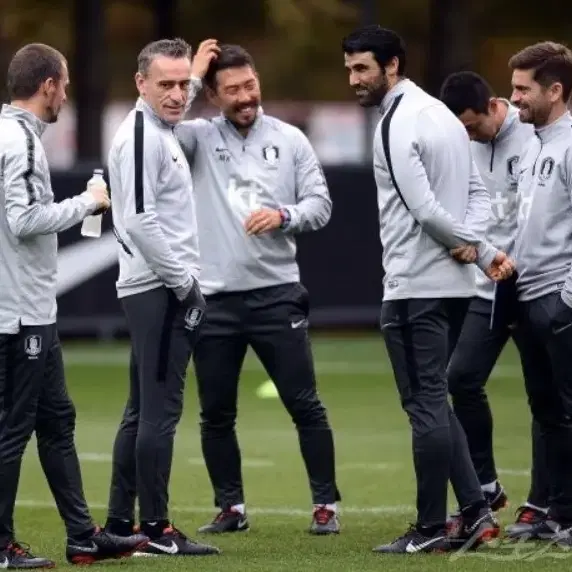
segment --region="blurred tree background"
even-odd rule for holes
[[[510,95],[510,75],[506,64],[513,53],[530,43],[548,39],[568,43],[572,36],[568,23],[572,20],[572,4],[556,0],[544,0],[540,10],[526,10],[518,0],[402,0],[398,3],[381,0],[169,0],[0,0],[0,69],[3,74],[14,51],[28,42],[43,42],[55,46],[68,56],[71,74],[70,98],[76,106],[77,136],[77,157],[81,160],[99,160],[102,146],[101,119],[108,101],[134,101],[136,94],[133,78],[138,53],[146,43],[162,37],[181,36],[196,48],[201,40],[212,37],[226,43],[240,43],[253,54],[261,76],[264,100],[320,102],[353,101],[354,95],[348,86],[341,48],[341,37],[359,25],[374,22],[398,31],[406,41],[408,53],[408,76],[436,95],[446,74],[462,69],[473,69],[483,74],[500,95]],[[365,141],[370,139],[370,121],[366,121]],[[0,96],[5,99],[4,80],[0,84]]]
[[[104,55],[98,77],[91,78],[92,82],[108,83],[107,98],[129,98],[134,97],[133,77],[137,53],[145,43],[163,35],[179,35],[195,46],[205,37],[216,37],[225,42],[241,43],[253,53],[263,80],[265,99],[342,100],[353,97],[347,86],[340,46],[341,37],[362,22],[362,0],[177,0],[102,0],[102,13],[100,21],[92,15],[84,25],[78,24],[78,5],[89,5],[90,1],[60,0],[1,0],[0,5],[0,68],[5,69],[6,61],[14,50],[27,42],[40,41],[52,44],[69,56],[72,71],[82,65],[82,42],[89,43],[88,32],[96,32],[97,42]],[[522,2],[515,0],[408,0],[397,2],[374,0],[377,23],[399,30],[407,42],[410,62],[409,75],[415,80],[435,90],[447,68],[471,67],[485,74],[497,89],[506,93],[509,80],[506,63],[512,53],[527,43],[548,38],[566,42],[572,35],[568,24],[572,19],[572,4],[556,0],[544,0],[541,10],[524,10]]]

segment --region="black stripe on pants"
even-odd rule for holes
[[[200,325],[189,331],[185,318],[187,310],[170,290],[163,287],[126,297],[121,300],[126,317],[132,345],[130,363],[130,393],[114,444],[111,487],[108,518],[134,520],[135,501],[138,496],[141,522],[168,520],[168,489],[171,470],[175,432],[182,413],[185,382],[187,369]],[[204,301],[195,282],[197,304],[204,310]]]

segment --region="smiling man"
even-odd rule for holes
[[[145,47],[139,55],[136,85],[140,95],[135,106],[118,129],[111,146],[108,159],[114,225],[119,244],[119,276],[117,290],[123,307],[132,344],[129,397],[114,445],[112,481],[106,529],[118,535],[129,535],[134,525],[135,497],[139,500],[141,528],[151,540],[144,553],[160,555],[198,555],[219,553],[217,549],[191,541],[170,523],[168,512],[168,489],[175,431],[182,413],[186,372],[206,305],[199,288],[199,249],[191,175],[181,149],[173,133],[173,128],[184,115],[190,91],[193,87],[192,74],[200,78],[217,52],[216,41],[197,53],[191,68],[190,47],[182,39],[157,41]]]
[[[446,532],[447,487],[450,478],[461,508],[462,524],[454,545],[470,539],[474,546],[483,538],[498,535],[499,527],[486,503],[470,458],[465,435],[448,403],[447,364],[456,344],[469,303],[476,290],[474,272],[468,263],[476,262],[492,279],[499,280],[512,274],[513,265],[506,255],[487,244],[484,235],[490,212],[490,199],[471,156],[469,139],[463,126],[444,104],[426,93],[405,76],[407,59],[403,40],[393,31],[374,25],[358,29],[343,39],[342,46],[349,82],[361,106],[379,106],[381,118],[374,136],[374,172],[378,193],[380,236],[383,249],[384,287],[381,315],[381,327],[402,403],[412,427],[414,462],[417,480],[417,524],[396,540],[374,550],[385,553],[441,552],[451,549],[453,544]]]
[[[298,233],[316,231],[329,223],[332,205],[322,169],[307,138],[298,128],[263,113],[259,80],[252,57],[241,46],[223,45],[204,78],[208,98],[222,113],[212,120],[197,119],[181,123],[177,131],[190,163],[196,192],[198,229],[201,248],[201,287],[207,300],[207,314],[193,355],[201,408],[201,432],[203,453],[220,512],[212,522],[201,528],[201,532],[214,533],[248,530],[242,478],[240,452],[235,431],[238,383],[243,360],[250,344],[274,383],[297,429],[302,455],[308,473],[314,507],[310,531],[317,534],[339,533],[335,502],[340,499],[335,480],[333,439],[326,412],[318,396],[308,333],[309,296],[301,282],[296,257],[296,237]]]
[[[572,545],[572,369],[570,365],[572,340],[572,118],[567,106],[572,90],[572,51],[565,46],[550,41],[527,46],[508,61],[512,72],[512,102],[518,107],[521,121],[534,126],[535,135],[520,163],[518,185],[519,208],[515,250],[518,271],[517,292],[519,302],[518,323],[522,336],[521,355],[526,388],[533,418],[539,424],[546,448],[546,458],[551,494],[547,518],[538,523],[531,529],[511,534],[534,539],[555,539],[568,546]]]

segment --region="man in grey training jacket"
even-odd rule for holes
[[[572,393],[572,370],[570,363],[572,344],[572,119],[566,105],[572,92],[572,51],[563,45],[544,42],[526,47],[508,61],[512,72],[512,102],[518,107],[521,121],[534,125],[535,135],[519,165],[518,195],[519,199],[518,226],[515,244],[515,255],[517,266],[518,323],[522,336],[521,350],[525,383],[533,418],[539,424],[546,449],[546,461],[551,493],[547,517],[520,536],[532,539],[551,539],[568,546],[572,545]]]
[[[274,383],[297,429],[302,454],[308,474],[314,507],[310,531],[317,534],[339,533],[336,503],[340,498],[335,479],[334,442],[325,409],[318,397],[308,332],[309,297],[301,283],[296,258],[296,233],[319,230],[329,222],[332,206],[323,172],[307,138],[296,127],[264,114],[260,106],[260,85],[251,56],[240,46],[223,45],[204,78],[207,96],[223,113],[212,120],[197,119],[179,124],[177,133],[191,165],[197,204],[197,217],[201,249],[201,286],[207,301],[206,317],[193,357],[200,399],[202,449],[219,511],[214,521],[201,528],[201,532],[212,533],[241,531],[249,528],[242,481],[240,452],[235,432],[238,380],[248,345],[252,347]]]
[[[414,462],[418,486],[416,525],[396,540],[376,548],[378,552],[403,553],[446,551],[468,541],[475,547],[484,539],[498,535],[499,527],[484,498],[469,453],[465,435],[449,405],[446,367],[459,335],[470,299],[475,293],[474,269],[467,263],[476,262],[491,278],[502,279],[512,274],[513,265],[506,255],[489,245],[484,238],[490,211],[490,199],[471,157],[469,138],[461,123],[441,102],[430,96],[405,77],[406,55],[402,40],[395,32],[373,25],[359,29],[344,38],[342,45],[349,81],[362,106],[380,105],[381,118],[374,136],[374,172],[377,184],[384,273],[384,291],[381,315],[381,326],[403,406],[412,425]],[[446,536],[447,489],[450,478],[462,511],[462,524],[454,539]]]
[[[186,372],[203,318],[205,303],[199,287],[199,248],[193,186],[188,165],[173,132],[174,127],[184,114],[189,93],[192,88],[190,47],[182,39],[153,41],[139,55],[136,82],[140,97],[116,133],[109,154],[109,170],[114,226],[118,241],[119,261],[118,295],[125,314],[131,341],[130,389],[128,401],[114,444],[112,479],[106,529],[118,535],[129,535],[134,525],[135,498],[138,498],[141,531],[151,540],[142,553],[154,555],[202,555],[219,553],[218,549],[194,542],[172,525],[168,512],[168,492],[175,432],[182,413]],[[198,71],[206,68],[216,51],[212,49],[197,55],[193,64]]]
[[[94,524],[85,499],[80,468],[74,440],[76,411],[67,391],[61,347],[57,331],[57,234],[81,222],[85,217],[110,206],[106,188],[90,188],[81,194],[58,203],[54,201],[49,168],[41,137],[48,124],[54,123],[66,98],[66,89],[69,83],[67,63],[63,55],[45,44],[29,44],[18,51],[10,62],[7,75],[10,104],[2,106],[0,117],[0,568],[25,569],[52,567],[56,564],[45,558],[34,556],[26,546],[17,541],[14,526],[14,511],[23,454],[31,436],[35,431],[40,462],[67,532],[66,557],[71,564],[89,564],[103,559],[127,556],[145,543],[145,536],[131,532],[125,539],[108,534]]]
[[[513,254],[517,225],[517,192],[518,166],[527,146],[534,138],[534,130],[531,125],[520,121],[517,108],[504,99],[496,97],[485,79],[473,72],[464,71],[450,74],[441,88],[441,99],[464,125],[470,138],[474,160],[491,197],[492,209],[486,233],[487,240],[508,254]],[[471,301],[461,334],[448,368],[448,380],[454,411],[466,434],[472,459],[485,496],[494,512],[507,505],[507,495],[498,478],[493,451],[493,423],[492,414],[484,388],[499,356],[510,337],[520,349],[520,330],[508,323],[491,322],[496,285],[481,270],[477,269],[477,294]],[[545,466],[543,441],[537,423],[532,423],[532,457],[531,486],[527,502],[517,510],[517,522],[505,528],[505,532],[524,532],[544,518],[548,501],[548,477]],[[451,524],[459,518],[457,514]]]

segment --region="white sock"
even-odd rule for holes
[[[233,505],[231,508],[232,511],[238,512],[242,515],[246,514],[245,513],[245,504],[243,503],[244,504]]]
[[[314,510],[318,509],[319,508],[324,507],[328,510],[333,511],[331,512],[337,513],[337,507],[336,503],[332,503],[334,504],[330,504],[320,505],[321,504],[314,505]]]
[[[524,506],[525,506],[532,509],[537,511],[542,512],[545,514],[547,514],[548,510],[547,508],[542,508],[528,502],[526,502]]]
[[[497,486],[497,482],[496,480],[491,483],[486,484],[481,486],[482,491],[486,492],[493,493],[496,491]]]

